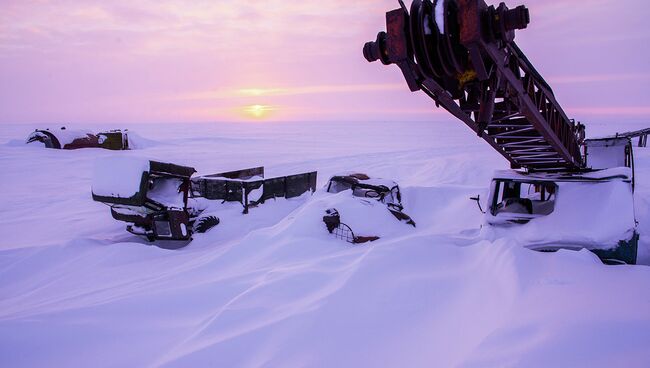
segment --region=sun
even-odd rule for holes
[[[265,105],[256,104],[254,105],[250,105],[245,107],[244,110],[245,113],[255,118],[263,118],[268,115],[269,111],[273,109],[271,106]]]

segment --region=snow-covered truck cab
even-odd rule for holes
[[[111,208],[111,214],[114,219],[128,223],[127,231],[133,234],[143,236],[150,240],[190,240],[193,221],[191,212],[188,208],[188,200],[191,182],[190,178],[195,172],[195,168],[131,157],[107,157],[97,161],[93,178],[92,195],[93,200],[106,204]]]
[[[636,236],[633,203],[634,178],[630,137],[638,136],[643,147],[650,128],[602,139],[585,140],[585,126],[568,117],[557,100],[551,87],[515,42],[515,34],[528,27],[531,19],[528,8],[524,4],[511,9],[505,4],[489,5],[483,0],[462,1],[442,0],[435,2],[414,0],[409,8],[400,0],[400,8],[386,12],[386,28],[378,33],[375,40],[364,43],[363,52],[366,61],[398,66],[411,92],[421,91],[462,122],[509,162],[511,167],[527,170],[494,177],[486,223],[496,230],[509,228],[502,236],[515,236],[524,244],[540,244],[548,248],[572,247],[592,249],[603,258],[635,263]],[[619,243],[624,244],[625,254],[618,253]]]
[[[491,184],[485,224],[498,235],[515,236],[531,249],[545,251],[564,249],[590,249],[606,263],[623,263],[634,264],[636,260],[638,237],[633,203],[634,178],[632,148],[630,138],[612,138],[587,140],[583,143],[589,169],[583,172],[528,173],[514,170],[497,171]]]

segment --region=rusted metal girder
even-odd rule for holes
[[[510,10],[503,2],[497,7],[489,6],[482,0],[414,0],[409,11],[401,0],[399,8],[386,13],[387,31],[378,33],[377,40],[364,44],[363,54],[369,62],[379,60],[385,65],[396,64],[400,69],[411,91],[422,90],[440,106],[462,121],[509,161],[512,167],[540,171],[567,170],[581,170],[585,166],[579,149],[584,137],[584,126],[569,119],[555,99],[552,90],[514,42],[515,30],[526,28],[529,22],[529,11],[524,5]]]
[[[637,137],[639,138],[638,143],[638,147],[647,147],[647,139],[650,134],[650,128],[646,128],[644,129],[621,133],[617,133],[613,136],[605,137],[603,138],[616,138],[623,137],[632,139]]]

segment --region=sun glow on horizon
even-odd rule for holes
[[[249,116],[251,116],[258,119],[262,119],[268,115],[270,111],[274,110],[274,108],[270,106],[266,105],[255,104],[253,105],[249,105],[244,108],[244,112]]]

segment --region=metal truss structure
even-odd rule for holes
[[[580,147],[584,138],[584,125],[569,119],[556,100],[550,87],[514,42],[515,30],[526,28],[530,20],[528,9],[523,5],[510,10],[503,2],[497,7],[489,6],[482,0],[413,0],[409,11],[401,0],[399,8],[386,13],[386,32],[379,32],[376,40],[365,44],[363,54],[369,62],[379,60],[385,65],[396,64],[401,70],[411,91],[421,90],[454,116],[461,120],[510,162],[512,168],[524,168],[530,171],[581,171],[585,166]]]

